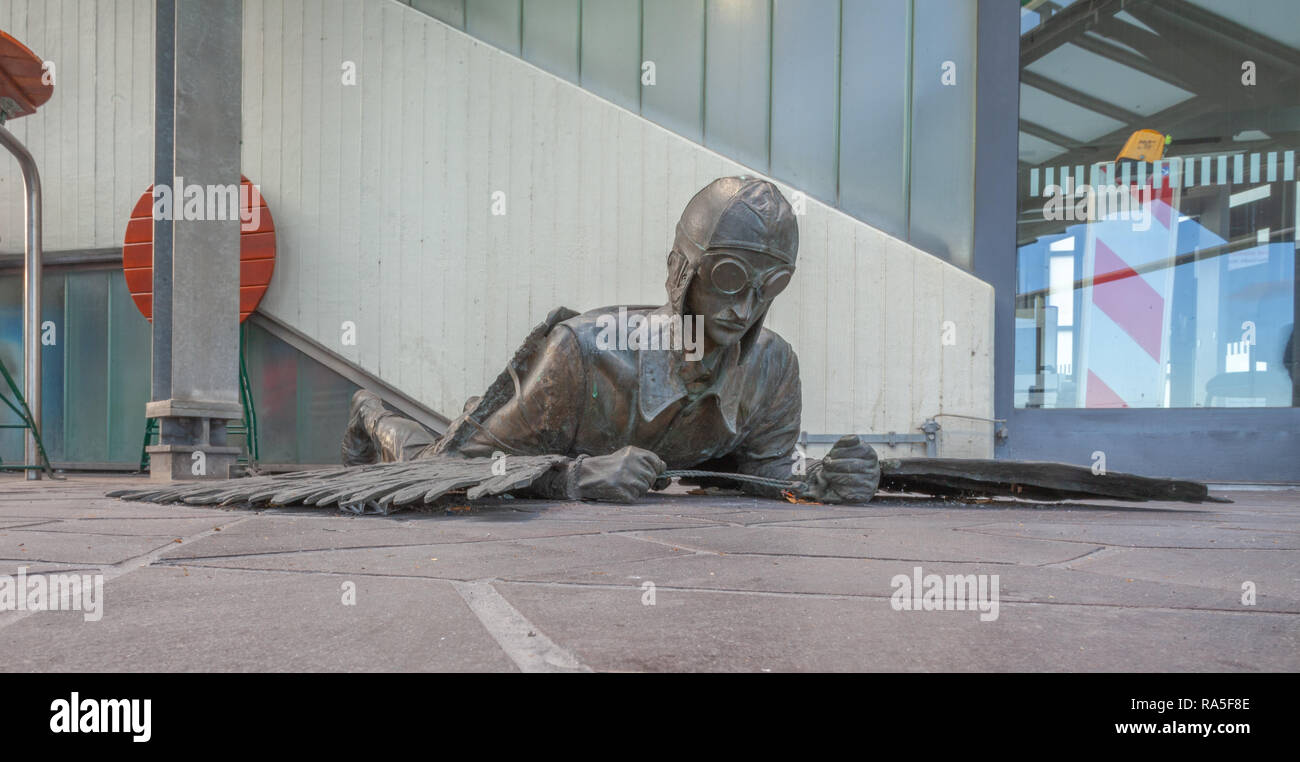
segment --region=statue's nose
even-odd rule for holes
[[[756,306],[756,294],[754,288],[745,288],[743,300],[733,304],[731,311],[735,316],[738,321],[747,322],[753,313]]]

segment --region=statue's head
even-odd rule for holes
[[[758,335],[770,304],[788,283],[794,272],[798,246],[798,227],[792,207],[772,182],[746,177],[728,177],[715,180],[699,192],[688,203],[677,226],[673,249],[669,256],[667,285],[670,303],[677,313],[703,319],[705,336],[713,346],[726,346],[739,342],[746,351]]]

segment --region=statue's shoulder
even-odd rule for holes
[[[743,363],[748,369],[746,375],[752,378],[761,378],[773,380],[782,379],[790,379],[797,383],[799,374],[798,356],[792,346],[782,336],[764,326],[759,332],[749,350],[745,353]]]
[[[663,305],[610,305],[589,310],[564,321],[567,325],[573,326],[584,325],[597,326],[611,318],[618,319],[621,314],[628,316],[636,314],[645,315],[662,309]]]
[[[570,332],[586,352],[596,349],[596,341],[601,334],[627,327],[628,319],[634,315],[645,316],[661,308],[658,306],[631,305],[612,305],[589,310],[561,322],[557,327],[562,327]]]
[[[754,344],[755,354],[765,359],[780,361],[795,361],[797,357],[793,347],[780,335],[767,327],[763,327],[756,338]]]
[[[760,331],[754,344],[758,347],[762,347],[764,351],[793,354],[794,351],[792,347],[784,338],[774,331],[764,326]]]

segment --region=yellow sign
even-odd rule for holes
[[[1131,159],[1144,162],[1152,162],[1159,161],[1162,157],[1166,143],[1165,136],[1156,130],[1144,129],[1133,132],[1117,156],[1116,161],[1124,159]]]

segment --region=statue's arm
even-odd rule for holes
[[[551,330],[544,345],[522,378],[514,394],[495,411],[477,426],[477,430],[457,449],[461,454],[472,457],[490,457],[498,451],[510,455],[569,454],[575,438],[582,411],[585,368],[578,339],[568,327],[561,325]]]
[[[771,383],[763,385],[764,415],[735,453],[738,472],[795,482],[794,494],[798,497],[829,503],[866,503],[873,497],[880,480],[880,467],[874,450],[852,435],[842,437],[821,460],[806,457],[796,446],[800,430],[801,406],[801,391],[797,358],[787,344],[768,358]],[[742,482],[742,488],[749,493],[779,499],[784,489]]]
[[[788,481],[803,481],[808,468],[817,461],[800,462],[802,455],[796,447],[801,428],[801,388],[797,356],[787,346],[768,360],[767,378],[761,387],[763,404],[756,407],[763,411],[762,417],[751,430],[734,454],[736,470],[740,473]],[[771,498],[782,498],[781,489],[740,481],[741,488],[748,493]]]
[[[570,454],[581,416],[586,373],[579,342],[569,327],[561,325],[552,329],[514,395],[486,419],[457,451],[469,457],[491,457],[498,452],[513,455]],[[515,491],[521,496],[552,499],[574,498],[576,488],[575,459],[570,458],[557,464],[528,487]]]

